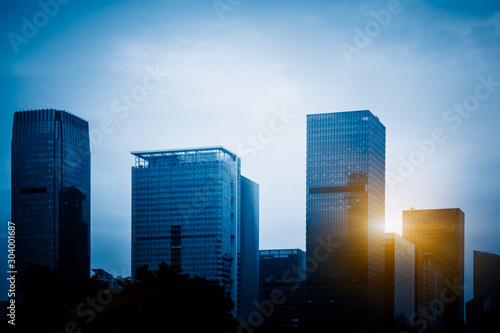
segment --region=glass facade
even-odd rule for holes
[[[385,247],[384,243],[385,193],[385,126],[368,110],[307,115],[306,190],[306,238],[308,269],[308,315],[313,325],[345,324],[353,329],[364,327],[378,323],[383,318],[384,296],[384,261]]]
[[[247,212],[245,220],[241,217],[242,194],[240,166],[240,158],[222,146],[193,149],[131,152],[137,158],[132,170],[132,268],[133,272],[145,264],[154,269],[162,262],[179,267],[183,272],[221,282],[238,305],[240,269],[239,264],[241,252],[241,232],[243,220],[248,221],[253,225],[258,224],[258,212],[251,208],[245,208]],[[251,181],[248,196],[250,204],[259,204],[256,184]],[[252,240],[248,239],[248,247],[252,248]],[[251,259],[246,261],[251,266]]]
[[[411,210],[403,211],[403,237],[411,242],[424,253],[431,253],[440,259],[445,263],[443,270],[443,277],[445,282],[458,287],[454,290],[458,291],[454,301],[447,303],[444,312],[444,329],[447,330],[458,324],[464,323],[464,295],[463,291],[464,281],[464,213],[460,208],[454,209],[445,209]]]
[[[19,270],[26,268],[29,262],[43,265],[55,270],[66,278],[90,277],[90,149],[88,123],[68,112],[50,109],[40,110],[16,112],[14,118],[11,149],[12,153],[11,161],[12,219],[16,226],[16,234],[18,246],[16,263]]]
[[[241,176],[241,249],[240,262],[240,296],[240,301],[241,307],[239,313],[242,318],[247,318],[255,309],[254,301],[259,300],[259,212],[259,185],[246,177]]]
[[[398,315],[403,314],[406,320],[410,320],[415,310],[415,245],[395,233],[386,233],[385,240],[385,249],[386,247],[385,257],[386,269],[385,273],[386,279],[386,286],[385,290],[386,296],[386,318],[391,321]]]
[[[443,271],[445,264],[442,260],[430,253],[422,253],[422,264],[421,268],[422,272],[421,276],[422,280],[422,290],[418,291],[422,300],[422,305],[416,311],[421,317],[420,321],[416,320],[416,316],[413,317],[414,322],[419,322],[423,327],[432,329],[438,332],[443,332],[443,320],[444,318],[443,309],[446,305],[442,301],[442,293],[445,287],[444,284]]]
[[[300,326],[304,319],[305,276],[305,252],[299,249],[276,249],[272,250],[260,250],[260,277],[259,275],[260,300],[261,304],[272,304],[272,313],[268,316],[264,316],[264,321],[270,326],[277,325],[282,328],[287,328]],[[276,295],[280,294],[280,301],[276,302]]]

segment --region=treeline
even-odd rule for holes
[[[57,274],[46,267],[38,265],[32,266],[19,275],[16,296],[15,326],[8,323],[8,301],[0,307],[3,311],[0,321],[0,332],[105,333],[168,332],[183,330],[188,332],[255,333],[347,332],[352,333],[354,328],[350,325],[331,327],[310,327],[302,322],[297,328],[282,328],[270,318],[261,326],[243,328],[231,314],[234,304],[229,295],[218,282],[184,274],[162,262],[157,270],[152,270],[145,266],[137,270],[133,278],[120,280],[113,284],[97,280],[93,278],[70,281],[63,279]],[[478,320],[453,328],[452,333],[470,333],[496,331],[500,324],[500,310],[492,308]],[[396,317],[394,321],[365,330],[366,333],[436,333],[428,328],[409,326],[405,318]]]
[[[145,266],[137,270],[132,280],[118,280],[117,285],[99,281],[95,278],[67,281],[46,267],[38,265],[32,266],[19,275],[16,299],[16,314],[15,327],[7,322],[7,302],[3,306],[4,314],[2,315],[0,332],[74,333],[171,332],[181,328],[188,331],[198,331],[205,330],[221,332],[230,332],[235,330],[236,324],[231,314],[234,303],[226,291],[215,281],[180,273],[163,262],[156,271]]]

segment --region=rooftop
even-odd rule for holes
[[[192,148],[174,149],[156,150],[134,151],[130,153],[135,156],[140,158],[147,159],[153,157],[180,155],[192,154],[208,152],[213,152],[220,151],[231,156],[231,157],[236,158],[237,155],[231,151],[227,149],[222,146],[214,146],[210,147],[198,147]]]

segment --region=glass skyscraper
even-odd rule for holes
[[[391,322],[397,316],[403,314],[407,321],[411,319],[415,311],[415,245],[395,233],[386,233],[385,240],[385,275],[386,283],[385,287],[386,299],[385,314],[388,321]]]
[[[319,326],[344,325],[353,331],[377,324],[384,316],[384,263],[385,247],[384,243],[385,193],[385,127],[369,110],[358,111],[312,114],[307,116],[306,224],[307,288],[307,315],[312,325]]]
[[[83,119],[64,111],[49,109],[15,112],[14,117],[11,150],[11,174],[12,220],[16,226],[16,266],[20,272],[30,263],[43,265],[55,270],[62,276],[70,279],[90,276],[90,192],[91,188],[90,173],[90,148],[88,123]]]
[[[145,264],[154,269],[162,262],[181,269],[185,273],[219,281],[226,287],[236,305],[240,305],[239,296],[252,294],[252,280],[244,286],[240,285],[240,272],[248,271],[248,267],[258,269],[258,228],[258,194],[258,185],[250,180],[241,176],[239,157],[222,146],[189,149],[131,152],[136,157],[135,164],[132,168],[132,268],[133,272]],[[253,292],[258,298],[258,287],[253,286]],[[245,258],[241,260],[246,266],[240,268],[240,256]],[[245,240],[242,239],[242,230],[246,231]]]
[[[254,301],[259,300],[259,240],[259,185],[246,177],[241,176],[241,236],[240,238],[241,242],[240,269],[240,309],[239,313],[242,318],[246,319],[255,309]]]

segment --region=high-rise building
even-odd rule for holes
[[[12,191],[12,220],[16,226],[16,265],[19,271],[25,269],[29,263],[44,265],[56,271],[62,276],[70,279],[90,276],[90,192],[91,188],[90,171],[90,148],[88,123],[83,119],[64,111],[48,109],[29,111],[21,111],[14,114],[12,141],[11,173]]]
[[[348,325],[352,331],[377,324],[383,319],[385,298],[384,292],[385,220],[385,126],[369,110],[307,115],[306,228],[306,253],[308,264],[307,296],[308,316],[311,325]]]
[[[500,256],[490,252],[474,251],[473,254],[473,299],[466,302],[466,315],[467,323],[473,323],[477,321],[483,321],[491,315],[486,315],[491,308],[496,309],[500,308]]]
[[[422,264],[421,268],[422,273],[421,278],[423,279],[422,284],[422,290],[418,291],[422,301],[422,307],[420,307],[415,311],[421,315],[423,327],[430,328],[437,332],[442,332],[444,328],[444,310],[446,306],[445,302],[442,299],[443,296],[444,284],[443,272],[446,264],[439,258],[430,253],[422,253]]]
[[[500,256],[493,253],[478,251],[474,251],[473,256],[473,281],[474,290],[473,292],[474,298],[478,298],[489,299],[489,305],[492,307],[500,307]]]
[[[415,248],[413,244],[395,233],[386,233],[385,240],[385,257],[386,269],[385,274],[386,284],[385,288],[386,298],[386,303],[385,312],[387,320],[392,320],[398,316],[403,315],[406,321],[410,320],[415,310]]]
[[[463,323],[464,319],[464,295],[463,291],[464,285],[464,214],[462,210],[458,208],[452,209],[439,209],[417,210],[414,209],[403,211],[403,237],[411,242],[424,253],[430,253],[441,260],[444,264],[442,275],[444,280],[444,285],[456,295],[451,296],[447,295],[444,299],[440,296],[436,302],[443,303],[444,308],[443,319],[443,325],[445,330],[449,330],[454,327]]]
[[[207,147],[201,148],[132,152],[135,157],[135,164],[132,168],[132,268],[133,272],[145,264],[154,269],[162,262],[181,269],[185,273],[219,281],[230,294],[235,303],[234,314],[240,313],[240,302],[246,304],[245,298],[252,294],[258,298],[257,287],[258,280],[249,281],[243,286],[240,279],[240,272],[245,273],[252,269],[258,269],[258,207],[258,185],[240,175],[240,157],[222,147]]]
[[[306,269],[306,257],[305,252],[299,249],[274,249],[272,250],[260,250],[260,275],[259,279],[260,295],[261,304],[269,304],[264,308],[269,308],[273,311],[264,317],[264,321],[278,325],[282,328],[298,327],[304,320],[304,313]],[[275,302],[276,295],[279,295],[279,302]]]
[[[415,246],[415,273],[414,277],[415,283],[414,287],[415,293],[415,301],[414,306],[415,312],[408,318],[411,325],[416,326],[419,330],[432,329],[437,332],[443,332],[443,313],[446,305],[442,298],[442,294],[444,287],[444,282],[443,273],[445,264],[441,259],[429,252],[424,252],[419,248]]]
[[[240,314],[241,318],[248,318],[249,314],[255,311],[254,302],[259,300],[259,205],[259,185],[246,177],[241,176],[241,239],[241,246],[240,265]]]

